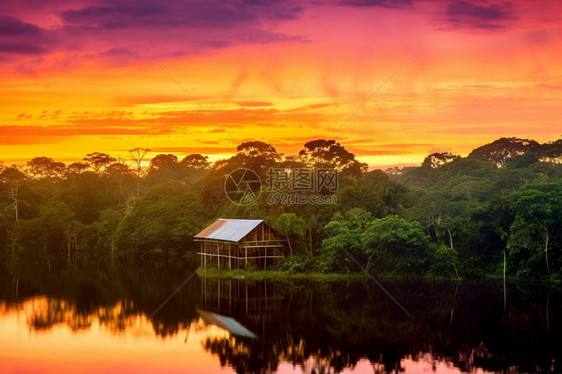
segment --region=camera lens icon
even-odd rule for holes
[[[261,180],[258,174],[250,169],[240,168],[232,171],[225,180],[224,189],[226,196],[234,203],[240,205],[249,205],[257,200],[261,192]]]

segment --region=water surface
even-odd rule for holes
[[[501,285],[494,282],[435,283],[417,281],[384,283],[387,288],[416,319],[412,320],[370,281],[332,282],[293,281],[289,282],[193,279],[162,308],[157,309],[183,280],[156,273],[117,277],[62,277],[41,282],[19,281],[17,293],[12,282],[6,282],[0,303],[0,373],[245,373],[334,373],[374,373],[397,372],[414,373],[561,372],[562,345],[560,341],[561,294],[545,285],[522,286],[509,285],[505,307]],[[251,332],[255,337],[244,336],[232,324]]]

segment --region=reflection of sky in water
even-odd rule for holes
[[[155,334],[153,324],[142,314],[124,315],[122,303],[111,307],[100,307],[89,314],[78,314],[74,307],[65,301],[40,297],[27,300],[17,305],[0,304],[0,372],[4,374],[11,373],[123,373],[231,373],[234,369],[221,366],[218,358],[203,347],[207,338],[229,339],[229,333],[215,326],[209,326],[201,319],[179,329],[177,333],[163,337]],[[450,363],[432,360],[431,355],[422,355],[415,359],[408,357],[400,361],[406,373],[461,373]],[[333,371],[325,358],[309,357],[301,367],[282,359],[277,369],[278,373],[307,373],[324,368]],[[342,373],[378,373],[384,371],[384,366],[362,359],[353,369],[345,368]],[[479,369],[475,373],[484,373]]]
[[[233,371],[228,369],[221,369],[219,361],[203,349],[201,342],[208,336],[228,337],[228,333],[212,326],[206,327],[201,320],[191,324],[189,329],[180,329],[177,334],[164,337],[156,336],[151,322],[143,315],[127,316],[124,330],[116,330],[112,323],[103,322],[106,317],[114,317],[118,320],[121,307],[117,306],[108,310],[98,310],[97,315],[89,318],[89,327],[73,331],[67,323],[73,320],[73,309],[69,308],[60,314],[64,322],[44,330],[35,330],[29,327],[34,316],[48,317],[47,301],[44,297],[24,301],[20,308],[7,310],[3,307],[0,323],[0,373],[107,373],[111,372],[148,373],[162,372],[171,373],[187,372],[200,373]]]

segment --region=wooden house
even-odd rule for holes
[[[244,269],[250,266],[259,269],[266,269],[268,265],[275,264],[277,260],[284,257],[284,248],[286,244],[286,240],[268,224],[262,220],[230,219],[219,219],[193,237],[195,241],[199,241],[200,245],[201,267],[206,268],[215,267],[219,270],[230,269]]]

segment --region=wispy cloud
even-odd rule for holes
[[[79,136],[96,136],[117,135],[121,136],[140,135],[145,135],[151,129],[141,128],[107,127],[79,127],[57,126],[0,126],[0,144],[5,145],[42,144],[56,143],[63,140],[67,140]]]
[[[242,107],[270,107],[274,105],[272,102],[260,101],[241,101],[236,103]]]
[[[51,51],[55,43],[56,39],[52,33],[33,24],[25,22],[17,18],[6,16],[0,16],[0,54],[17,55],[39,55],[47,53]]]
[[[220,147],[215,147],[155,147],[151,148],[151,151],[157,153],[174,153],[189,154],[193,153],[210,154],[226,154],[235,153],[236,151],[235,147]]]
[[[161,57],[174,57],[239,45],[285,42],[302,42],[307,40],[303,35],[289,35],[276,31],[270,26],[296,19],[302,14],[303,8],[298,2],[268,3],[250,1],[234,2],[215,0],[181,2],[166,0],[155,2],[151,0],[123,1],[95,0],[91,1],[57,2],[56,13],[44,7],[45,17],[59,20],[56,24],[46,28],[23,20],[28,10],[22,9],[11,12],[0,8],[0,54],[12,54],[12,61],[19,55],[44,55],[55,52],[92,53],[107,61],[121,64],[145,54],[147,49]]]
[[[455,0],[449,4],[446,10],[444,20],[450,27],[455,28],[486,29],[501,29],[506,27],[509,21],[516,19],[515,12],[515,4],[511,2],[504,2],[496,3],[486,2],[477,2],[459,1]]]
[[[374,7],[395,8],[399,8],[408,7],[413,5],[411,0],[343,0],[339,2],[342,5],[358,7]]]

